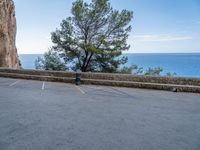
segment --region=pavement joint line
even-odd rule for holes
[[[132,97],[132,95],[128,94],[128,93],[123,91],[120,89],[114,88],[116,87],[112,87],[110,88],[116,92],[116,93],[120,93],[122,95],[126,95]]]
[[[46,89],[45,88],[45,82],[43,82],[42,86],[42,90]]]
[[[90,86],[85,86],[88,88],[98,90],[105,90],[103,88]]]
[[[86,94],[85,91],[84,91],[78,86],[74,86],[76,87],[78,91],[80,91],[83,95]]]
[[[105,88],[97,87],[87,86],[85,87],[97,90],[101,90],[101,91],[115,94],[126,95],[132,97],[132,96],[127,93],[113,87],[111,87],[108,89],[112,91],[108,91],[107,89],[104,89],[109,87],[103,87]]]
[[[15,81],[15,82],[10,84],[9,87],[11,87],[15,85],[21,81],[19,80]]]
[[[98,87],[86,86],[88,88],[92,89],[99,90],[107,92],[109,92],[107,89],[110,89],[107,87]],[[113,92],[116,93],[115,91],[109,91],[112,92],[113,94]]]

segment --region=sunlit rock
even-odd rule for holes
[[[0,67],[5,67],[17,69],[21,66],[19,66],[19,61],[16,47],[15,43],[16,37],[16,26],[15,9],[14,2],[11,0],[0,0]]]

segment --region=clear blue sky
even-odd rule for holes
[[[134,11],[134,18],[131,24],[132,24],[133,30],[128,41],[131,46],[130,52],[139,53],[157,53],[196,52],[200,52],[200,0],[109,0],[115,9],[126,9]],[[71,15],[70,13],[73,0],[14,0],[16,5],[16,12],[18,28],[17,35],[17,46],[19,53],[42,53],[50,48],[52,44],[50,38],[50,33],[59,27],[61,20]]]

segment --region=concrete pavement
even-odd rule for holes
[[[160,91],[123,88],[83,85],[77,87],[71,84],[24,80],[0,78],[0,150],[92,150],[200,150],[200,94],[184,93],[176,93]]]

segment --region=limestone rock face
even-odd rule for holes
[[[15,9],[14,2],[11,0],[0,0],[0,67],[6,67],[10,68],[19,69],[20,65],[19,66],[19,61],[16,47],[15,43],[16,37],[16,26]]]

